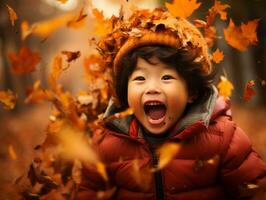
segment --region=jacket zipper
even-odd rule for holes
[[[156,200],[163,200],[164,198],[164,192],[163,188],[162,177],[161,170],[154,172],[155,184]],[[154,150],[155,149],[150,146],[152,145],[148,145],[148,150],[149,148],[152,158],[152,164],[154,168],[157,168],[158,163],[158,159]]]

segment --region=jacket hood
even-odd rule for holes
[[[193,132],[192,129],[197,128],[207,128],[210,122],[214,120],[221,115],[231,115],[229,108],[230,108],[230,102],[223,97],[222,96],[218,97],[218,93],[216,88],[213,85],[210,89],[210,94],[208,98],[203,102],[189,106],[186,110],[183,116],[176,124],[171,131],[171,135],[178,135],[183,138],[183,130],[187,129],[191,131],[188,132]],[[135,137],[143,137],[142,132],[141,126],[140,126],[138,121],[134,115],[129,115],[122,118],[112,118],[111,120],[107,120],[116,113],[121,112],[115,105],[115,104],[111,99],[104,115],[105,126],[109,129],[118,133],[129,135]],[[187,136],[187,130],[186,133]]]

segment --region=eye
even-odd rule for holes
[[[170,75],[164,75],[162,78],[162,80],[167,80],[174,79],[174,77]]]
[[[133,81],[144,81],[146,79],[142,76],[138,76],[134,78]]]

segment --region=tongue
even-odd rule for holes
[[[148,113],[149,117],[153,119],[154,120],[156,120],[162,118],[165,114],[166,110],[164,106],[153,106],[153,107],[149,109],[147,115]]]

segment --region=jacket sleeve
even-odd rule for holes
[[[266,166],[259,155],[253,148],[249,139],[245,133],[231,121],[228,121],[229,125],[226,129],[224,133],[223,140],[221,162],[221,174],[220,178],[226,192],[230,196],[234,199],[248,199],[255,196],[259,190],[265,192],[266,174]]]

